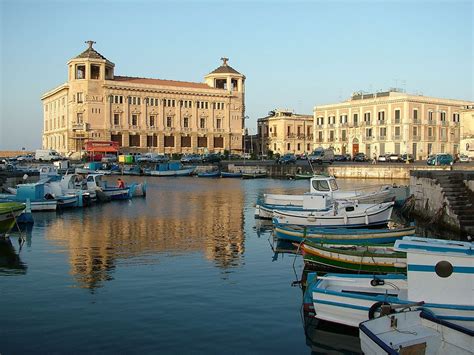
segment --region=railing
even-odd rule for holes
[[[289,133],[288,135],[287,133],[287,138],[294,138],[297,136],[293,133]]]
[[[308,140],[313,140],[313,135],[307,135],[306,138]]]
[[[448,124],[448,122],[446,121],[442,121],[444,120],[440,121],[440,124],[443,126],[447,126]]]
[[[385,141],[387,139],[386,135],[382,135],[384,136],[380,136],[377,138],[381,141]]]
[[[72,130],[78,130],[87,131],[89,128],[89,124],[87,123],[73,123],[72,126]]]
[[[164,130],[164,132],[171,132],[175,130],[175,128],[173,127],[166,127],[162,130]]]
[[[421,136],[417,135],[416,136],[412,136],[412,140],[415,141],[420,141],[421,140]]]
[[[413,119],[413,124],[421,124],[421,120],[419,119]]]
[[[216,132],[222,132],[226,131],[222,128],[217,128],[213,130]]]
[[[394,119],[394,124],[400,124],[401,123],[401,119]]]
[[[400,140],[401,138],[401,136],[399,135],[392,135],[392,139],[395,140]]]
[[[207,133],[208,131],[208,129],[206,128],[198,128],[198,132],[203,133]]]
[[[346,142],[348,141],[348,138],[346,137],[341,137],[341,141]]]

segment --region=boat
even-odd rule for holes
[[[313,177],[315,175],[311,172],[312,173],[308,172],[309,173],[295,173],[294,176],[295,179],[300,180],[305,179],[309,179]]]
[[[45,184],[46,180],[41,180],[35,183],[19,184],[14,188],[10,188],[7,190],[11,193],[4,193],[0,194],[0,201],[4,201],[25,203],[29,203],[33,212],[40,211],[54,211],[57,209],[59,201],[50,194],[45,193]]]
[[[474,331],[452,323],[448,321],[441,320],[431,314],[425,310],[409,310],[383,316],[363,322],[359,326],[359,334],[361,349],[365,355],[389,354],[473,354],[474,350]]]
[[[87,190],[92,190],[99,191],[105,195],[108,199],[115,200],[128,199],[132,197],[130,191],[130,187],[123,187],[109,186],[105,180],[103,180],[104,174],[97,174],[93,173],[86,176]]]
[[[286,225],[274,224],[274,235],[279,239],[300,243],[304,241],[309,241],[315,243],[334,244],[357,245],[372,245],[392,243],[406,236],[410,236],[415,234],[415,227],[409,227],[389,229],[387,228],[380,229],[360,228],[331,228],[309,227],[294,225]]]
[[[221,172],[221,177],[224,178],[242,178],[242,172]]]
[[[122,174],[125,175],[131,175],[138,176],[142,175],[143,172],[139,165],[133,165],[129,166],[124,166],[122,170]]]
[[[332,227],[330,228],[341,227],[350,228],[374,226],[386,226],[390,219],[393,210],[394,202],[387,202],[376,204],[341,204],[335,203],[329,208],[325,210],[273,210],[273,221],[277,224],[287,224],[309,226]]]
[[[310,189],[309,193],[297,195],[287,194],[264,194],[262,202],[271,205],[286,205],[303,206],[304,195],[321,194],[331,197],[332,200],[353,200],[359,203],[379,203],[393,201],[397,204],[402,204],[408,198],[409,192],[408,186],[385,185],[374,191],[359,190],[345,191],[339,190],[335,177],[324,175],[314,175],[310,180]]]
[[[49,179],[46,184],[48,187],[49,191],[53,196],[68,195],[74,195],[79,196],[78,202],[78,206],[86,206],[96,201],[97,198],[96,193],[96,189],[88,189],[87,184],[85,177],[79,174],[70,174],[66,173],[65,175],[61,176],[59,180],[55,179]]]
[[[215,171],[211,171],[201,172],[197,174],[198,177],[211,178],[216,178],[221,176],[221,172],[217,170]]]
[[[267,173],[266,171],[262,171],[258,170],[256,171],[242,172],[242,178],[245,179],[250,179],[263,178],[267,177]]]
[[[3,235],[9,232],[13,227],[18,217],[22,214],[26,207],[25,203],[13,202],[0,202],[0,235]]]
[[[308,285],[305,292],[305,302],[310,302],[314,308],[316,318],[350,326],[357,327],[362,322],[375,317],[380,311],[383,305],[401,306],[418,302],[424,302],[423,307],[442,320],[449,321],[472,330],[474,329],[474,306],[472,300],[472,286],[474,282],[473,262],[474,254],[474,243],[414,237],[406,237],[395,242],[394,250],[407,253],[407,274],[363,275],[328,273],[323,277],[314,273],[308,274]]]
[[[305,263],[321,265],[334,269],[362,273],[406,273],[406,253],[394,251],[392,246],[347,245],[333,245],[329,244],[315,243],[308,241],[303,241],[300,246]]]
[[[195,168],[194,166],[188,167],[184,167],[181,163],[177,162],[172,162],[168,163],[164,163],[156,164],[155,169],[146,169],[145,172],[146,175],[157,176],[189,176],[194,172]]]

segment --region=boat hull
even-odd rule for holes
[[[23,203],[10,202],[4,202],[0,204],[0,235],[6,234],[11,230],[15,223],[18,217],[22,214],[26,207]]]
[[[187,168],[176,170],[166,170],[162,171],[154,170],[149,171],[149,175],[154,176],[188,176],[192,174],[196,168],[192,167],[194,168]]]

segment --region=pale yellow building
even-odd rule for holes
[[[227,64],[228,58],[222,58],[223,64],[204,77],[203,83],[121,76],[115,75],[115,65],[99,53],[93,47],[94,41],[88,41],[88,48],[68,62],[68,82],[45,93],[42,97],[44,116],[43,149],[54,149],[63,154],[82,151],[86,140],[119,142],[122,151],[134,151],[166,153],[197,153],[230,151],[241,153],[245,111],[245,77]]]
[[[469,106],[465,106],[461,111],[461,115],[460,119],[461,123],[460,128],[461,141],[460,146],[461,148],[459,153],[467,155],[474,161],[474,105]]]
[[[278,109],[270,112],[268,116],[258,119],[257,123],[258,127],[258,133],[257,137],[258,141],[257,146],[260,147],[260,154],[267,155],[270,150],[275,154],[281,155],[286,153],[301,154],[311,152],[313,144],[313,116],[309,115],[297,114],[289,110]]]
[[[314,106],[314,148],[321,146],[326,148],[333,147],[336,153],[353,155],[359,152],[364,152],[369,158],[390,153],[403,154],[407,153],[415,155],[415,159],[425,159],[431,154],[444,152],[453,154],[460,153],[460,114],[463,106],[471,103],[466,101],[429,97],[418,95],[407,94],[398,89],[392,89],[388,91],[368,94],[355,92],[349,100],[335,104]]]

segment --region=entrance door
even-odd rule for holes
[[[358,152],[359,154],[359,144],[355,144],[355,142],[352,146],[352,154],[353,158]]]
[[[417,143],[413,143],[413,151],[412,149],[413,155],[413,159],[416,160],[417,160]]]

